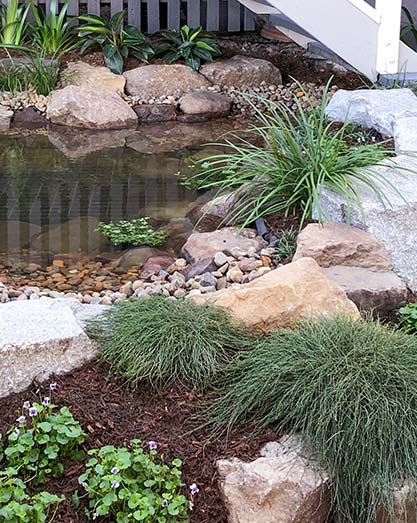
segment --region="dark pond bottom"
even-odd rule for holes
[[[175,173],[188,170],[187,160],[202,148],[201,144],[216,140],[232,126],[229,122],[190,125],[180,124],[142,127],[139,131],[118,131],[93,133],[77,130],[51,130],[48,134],[0,135],[0,264],[6,265],[33,262],[45,265],[55,256],[77,259],[85,255],[92,257],[112,257],[117,253],[96,230],[98,223],[149,216],[155,228],[163,227],[171,236],[177,233],[183,234],[192,227],[185,217],[196,195],[179,184]]]

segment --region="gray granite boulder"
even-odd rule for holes
[[[395,145],[396,150],[406,152],[417,152],[417,116],[406,117],[397,119],[394,123],[393,128],[393,133]]]
[[[121,129],[134,127],[138,124],[138,119],[136,114],[130,106],[114,91],[88,86],[78,86],[70,85],[62,89],[53,92],[49,101],[47,108],[47,117],[54,124],[72,127],[95,129]]]
[[[83,327],[85,320],[94,316],[105,309],[98,310],[94,307],[88,310],[76,301],[71,299],[57,300],[43,298],[39,300],[15,301],[0,305],[0,397],[4,397],[12,393],[21,391],[30,386],[34,379],[41,381],[48,379],[52,374],[64,374],[92,359],[96,354],[96,347],[84,332]]]
[[[407,298],[407,288],[403,281],[395,274],[391,271],[377,272],[362,267],[344,266],[334,266],[322,269],[326,277],[334,281],[345,291],[348,298],[357,306],[359,310],[368,311],[380,316],[388,316],[395,310],[405,305]]]
[[[126,80],[126,90],[127,94],[145,99],[160,97],[164,97],[170,95],[183,95],[190,92],[208,88],[212,84],[206,78],[187,66],[179,64],[165,65],[157,64],[153,64],[135,68],[125,72],[123,75]]]
[[[380,190],[385,194],[386,200],[382,203],[371,189],[356,180],[351,179],[362,203],[362,209],[353,203],[349,204],[342,194],[327,188],[322,188],[320,192],[320,205],[323,212],[323,219],[328,222],[347,223],[367,231],[381,241],[384,245],[391,257],[393,269],[406,283],[413,291],[417,291],[417,159],[405,156],[399,156],[383,162],[373,168],[375,172],[384,176],[384,180],[376,178],[376,183]]]
[[[237,87],[250,86],[255,86],[265,82],[268,84],[278,85],[282,85],[282,78],[280,70],[269,61],[261,59],[248,57],[240,55],[236,55],[231,58],[218,60],[203,65],[200,69],[201,74],[214,84],[225,86],[233,86]]]
[[[360,90],[352,91],[340,90],[335,93],[327,106],[326,113],[329,119],[341,122],[348,121],[376,130],[386,137],[392,137],[394,132],[393,126],[398,119],[406,117],[417,117],[417,98],[410,89],[389,89],[385,90],[372,89],[368,90]]]

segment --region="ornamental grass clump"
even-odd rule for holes
[[[247,426],[253,421],[258,431],[270,426],[279,431],[292,431],[300,433],[312,444],[321,465],[327,469],[333,480],[334,506],[339,523],[375,523],[377,507],[384,506],[387,511],[393,513],[393,488],[402,484],[406,479],[417,483],[417,337],[385,327],[378,323],[340,318],[325,318],[304,323],[297,330],[278,332],[262,339],[253,350],[240,353],[228,367],[218,384],[219,395],[209,411],[213,428],[220,429]]]
[[[236,349],[244,346],[247,342],[245,334],[240,327],[234,324],[223,309],[206,305],[199,305],[190,300],[177,300],[161,297],[135,299],[117,304],[101,316],[90,323],[88,330],[90,335],[101,344],[101,360],[110,363],[110,374],[120,377],[134,387],[145,381],[157,388],[164,388],[178,382],[200,388],[207,386],[219,370],[230,361]]]
[[[329,96],[330,82],[326,87],[320,106],[304,91],[303,100],[306,108],[298,98],[294,99],[295,111],[282,103],[276,103],[257,96],[245,96],[252,106],[256,123],[245,133],[230,133],[225,142],[212,145],[225,147],[226,151],[197,161],[194,165],[195,174],[185,182],[188,186],[199,189],[217,189],[221,192],[242,188],[246,196],[238,201],[224,223],[241,223],[246,226],[263,216],[277,212],[287,215],[297,213],[301,216],[300,226],[316,211],[318,220],[323,221],[325,217],[320,202],[319,194],[320,188],[325,187],[340,192],[347,201],[347,218],[352,204],[356,204],[361,210],[361,201],[355,187],[358,181],[375,194],[376,198],[389,207],[389,201],[385,194],[388,188],[398,193],[397,189],[380,173],[373,166],[395,153],[378,143],[349,145],[352,140],[351,125],[347,123],[337,126],[327,120],[326,109]],[[261,109],[255,104],[262,104]]]

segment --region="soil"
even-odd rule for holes
[[[215,464],[218,459],[229,457],[238,457],[244,460],[250,460],[257,457],[259,448],[266,443],[277,439],[277,435],[271,430],[249,441],[247,433],[235,434],[229,439],[223,436],[212,439],[207,429],[196,429],[200,422],[195,417],[202,398],[183,388],[172,389],[162,395],[144,387],[136,392],[129,391],[122,383],[106,380],[107,369],[99,369],[93,363],[68,375],[51,379],[59,385],[52,399],[55,404],[68,406],[76,419],[80,421],[87,435],[86,449],[109,444],[124,445],[134,438],[139,438],[146,444],[150,441],[156,441],[160,452],[164,454],[168,462],[177,457],[183,461],[183,480],[186,485],[183,492],[188,495],[188,486],[195,482],[201,491],[193,498],[194,507],[190,519],[191,523],[227,523],[226,510],[220,494]],[[71,495],[78,487],[77,478],[82,473],[83,463],[69,463],[65,469],[65,476],[42,486],[43,490],[56,493],[63,493],[67,499],[60,507],[56,520],[65,523],[83,523],[88,521],[83,511],[83,503],[76,509],[71,503]],[[0,399],[0,433],[4,433],[15,424],[15,419],[20,415],[23,402],[27,400],[32,402],[50,394],[48,384],[34,386],[24,392]]]

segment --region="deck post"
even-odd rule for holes
[[[376,0],[375,8],[380,18],[377,47],[377,58],[376,69],[379,74],[394,74],[399,73],[399,58],[400,36],[401,24],[402,0]]]

